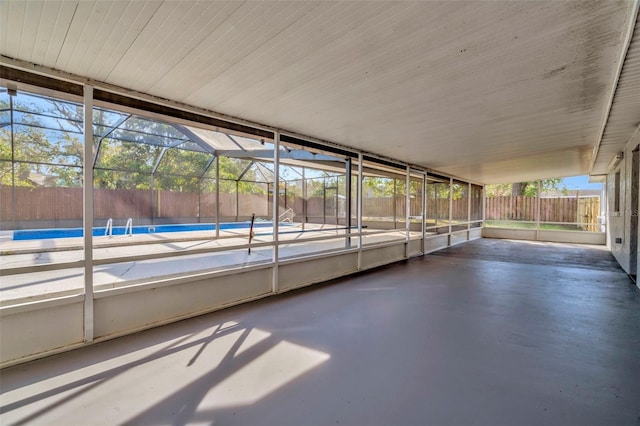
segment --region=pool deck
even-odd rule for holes
[[[172,242],[181,241],[199,241],[216,239],[216,231],[205,230],[207,231],[193,231],[158,233],[148,233],[131,235],[99,236],[93,236],[93,248],[119,247],[134,245]],[[32,253],[79,250],[83,250],[84,239],[80,237],[54,238],[26,240],[12,240],[12,231],[5,231],[0,234],[0,256]],[[248,238],[249,228],[238,228],[219,231],[219,239],[232,238]],[[325,228],[335,229],[335,225],[305,225],[305,230],[316,231]],[[254,231],[256,235],[273,234],[273,227],[259,227]],[[299,230],[300,227],[287,226],[287,231],[281,230],[280,235],[284,235],[289,231]]]
[[[157,277],[167,277],[271,262],[273,254],[273,228],[258,228],[251,245],[256,245],[249,254],[247,249],[249,229],[220,230],[220,238],[215,239],[215,231],[196,231],[93,238],[94,279],[94,289],[99,290],[129,285],[151,280]],[[0,283],[0,302],[2,306],[82,293],[84,288],[84,255],[82,238],[65,238],[42,240],[11,241],[4,239],[0,241],[1,248],[0,265],[2,276]],[[282,229],[279,235],[279,259],[315,254],[345,248],[347,241],[346,229],[330,225],[305,225],[305,233],[299,227]],[[370,235],[363,235],[363,246],[406,239],[406,230],[377,231],[369,229]],[[411,232],[411,239],[420,238],[420,233]],[[356,247],[355,237],[352,237],[351,246]]]

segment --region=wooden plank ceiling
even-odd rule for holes
[[[128,89],[379,154],[482,183],[508,182],[588,173],[601,138],[637,8],[636,1],[426,2],[388,2],[314,1],[292,2],[253,1],[205,2],[181,1],[33,1],[0,1],[0,60],[11,67],[32,64]],[[616,149],[603,151],[603,157]]]

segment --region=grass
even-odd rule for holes
[[[490,227],[512,228],[523,229],[536,229],[536,222],[521,222],[517,221],[497,220],[488,220],[485,222],[485,226]],[[544,223],[540,223],[540,230],[565,230],[578,231],[582,229],[576,225],[550,224]]]

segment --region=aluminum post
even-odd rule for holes
[[[272,253],[273,267],[272,290],[273,293],[278,293],[279,289],[278,281],[279,281],[278,271],[279,243],[279,181],[280,139],[280,132],[276,131],[274,134],[274,153],[273,157],[274,165],[274,178],[273,201],[273,248]]]
[[[93,204],[94,200],[93,187],[93,167],[92,167],[94,155],[93,150],[94,145],[93,138],[93,87],[89,85],[84,85],[83,113],[83,220],[84,264],[84,342],[92,342],[94,338],[94,303],[93,280],[93,221],[94,211]]]

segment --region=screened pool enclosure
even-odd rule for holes
[[[11,304],[86,293],[88,285],[96,291],[154,282],[161,278],[275,264],[279,262],[329,254],[357,253],[356,271],[363,268],[363,250],[400,244],[400,259],[469,239],[469,231],[482,226],[482,187],[359,152],[287,134],[267,133],[267,137],[190,122],[113,104],[97,103],[91,109],[93,146],[87,163],[93,183],[89,198],[85,188],[84,107],[81,99],[44,92],[0,90],[0,219],[3,261],[1,303]],[[83,238],[85,228],[91,230],[92,238]],[[86,253],[87,241],[93,250]]]
[[[245,221],[255,214],[258,219],[271,220],[274,190],[273,143],[175,124],[102,108],[93,108],[94,156],[92,163],[94,186],[94,226],[104,226],[109,219],[124,225],[129,218],[136,225],[171,223],[208,223]],[[0,99],[2,125],[0,158],[2,186],[2,229],[82,227],[82,105],[57,99],[22,93],[10,97],[5,91]],[[337,179],[344,181],[345,161],[334,157],[315,155],[331,168],[308,168],[315,163],[292,162],[288,167],[283,160],[282,173],[288,180],[281,179],[278,187],[284,210],[296,208],[299,216],[308,207],[313,220],[337,224],[339,217],[345,215],[344,193],[338,194]],[[301,201],[303,186],[310,188],[312,199],[304,208]],[[283,153],[283,157],[301,155],[299,151]]]
[[[20,84],[17,89],[0,89],[0,309],[3,327],[0,364],[4,366],[317,283],[402,260],[482,236],[483,188],[414,166],[296,134],[130,98],[86,86],[45,81],[49,88]]]

